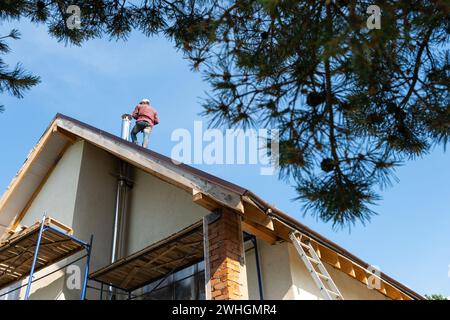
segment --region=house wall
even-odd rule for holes
[[[65,278],[65,274],[64,270],[56,271],[60,266],[64,265],[68,261],[64,260],[60,262],[52,265],[45,269],[35,273],[35,278],[39,278],[48,274],[51,272],[56,272],[38,281],[33,283],[31,288],[30,295],[29,299],[34,300],[65,300],[64,291]],[[19,299],[24,299],[26,287],[23,287],[19,296]]]
[[[313,300],[322,299],[320,292],[292,244],[285,242],[273,245],[270,245],[264,241],[258,240],[258,247],[264,296],[265,299],[282,299]],[[365,285],[329,265],[324,264],[343,296],[345,300],[359,299],[382,300],[389,298],[375,290],[368,289]],[[247,250],[246,256],[247,274],[249,294],[249,299],[259,299],[258,286],[256,275],[256,267],[254,250]]]
[[[264,299],[294,299],[295,295],[292,281],[289,256],[287,248],[287,243],[280,243],[275,245],[271,245],[264,241],[257,240],[258,250],[260,265],[263,291],[264,295]],[[252,299],[259,299],[255,254],[253,249],[251,249],[246,251],[246,258],[247,274],[249,298]]]
[[[76,196],[78,188],[79,176],[83,153],[84,143],[80,141],[69,147],[57,164],[39,193],[35,198],[25,214],[20,224],[26,226],[30,226],[36,222],[41,220],[44,213],[69,226],[72,226],[75,207]],[[56,299],[60,296],[63,289],[64,272],[58,272],[53,275],[37,282],[33,283],[31,292],[30,299]],[[52,266],[35,274],[36,278],[40,277],[66,263],[64,260]],[[25,293],[25,288],[23,288],[18,299],[22,299]]]
[[[95,234],[90,265],[92,271],[109,263],[110,259],[112,233],[115,203],[116,185],[116,179],[114,175],[117,169],[118,160],[102,150],[82,141],[70,146],[56,166],[54,170],[26,213],[21,224],[30,225],[41,218],[43,212],[74,229],[74,236],[82,241],[89,242],[91,234]],[[71,273],[60,271],[33,284],[30,299],[80,299],[81,289],[68,289],[65,284],[69,277],[75,276],[77,283],[81,284],[84,273],[85,259],[73,264],[79,267]],[[73,260],[75,255],[36,273],[36,278],[44,275]],[[98,297],[98,293],[87,291],[91,296]],[[25,295],[23,289],[21,295]]]
[[[88,143],[85,143],[83,153],[75,204],[74,215],[72,226],[74,230],[74,236],[87,242],[94,234],[90,266],[91,271],[96,270],[110,263],[111,256],[112,238],[115,208],[117,181],[118,159],[112,156],[106,152]],[[65,285],[63,293],[66,299],[80,299],[81,290],[68,289]],[[87,299],[98,299],[99,293],[92,290],[87,290]],[[83,275],[85,260],[75,263],[80,267],[81,275]],[[66,280],[71,275],[67,274]]]
[[[75,208],[76,192],[77,194],[79,175],[83,152],[84,143],[80,141],[70,146],[61,158],[39,193],[35,198],[26,212],[24,217],[20,223],[23,225],[30,226],[36,222],[41,220],[44,213],[69,226],[72,226],[73,213]]]
[[[326,265],[328,271],[331,276],[343,295],[344,299],[349,300],[392,300],[386,296],[382,294],[378,291],[373,289],[368,289],[366,285],[354,279],[342,272],[336,269],[329,265]]]
[[[244,246],[245,252],[245,257],[247,277],[248,295],[249,300],[260,300],[258,285],[258,281],[256,269],[255,251],[251,242],[247,241]]]
[[[165,238],[198,221],[204,217],[209,211],[193,202],[192,195],[144,172],[136,168],[134,175],[134,185],[131,192],[127,226],[127,252],[130,254],[144,248],[150,244]]]

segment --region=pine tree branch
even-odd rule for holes
[[[399,106],[404,106],[409,100],[413,92],[417,82],[419,76],[419,72],[421,65],[421,58],[424,50],[427,46],[431,35],[434,29],[433,27],[430,27],[425,36],[419,47],[415,61],[414,66],[413,74],[411,78],[412,82],[409,87],[408,91],[403,99],[400,103]]]

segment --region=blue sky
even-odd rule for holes
[[[158,111],[162,123],[152,132],[151,149],[169,156],[175,143],[170,140],[171,132],[178,128],[193,129],[195,120],[200,120],[200,102],[209,86],[202,81],[201,74],[191,71],[188,64],[165,38],[146,38],[139,34],[133,34],[127,42],[100,40],[90,41],[82,47],[67,47],[48,36],[45,28],[24,21],[0,25],[1,34],[5,34],[13,27],[18,28],[22,34],[22,40],[10,42],[13,52],[4,58],[10,65],[21,61],[27,69],[40,76],[42,83],[27,92],[24,99],[20,100],[2,94],[0,104],[6,105],[6,111],[0,115],[0,147],[1,152],[0,183],[1,193],[5,189],[51,120],[58,111],[115,134],[120,134],[120,115],[130,111],[141,98],[149,97]],[[293,188],[273,176],[260,176],[258,166],[244,165],[202,165],[197,167],[252,190],[266,200],[337,243],[369,263],[379,266],[382,271],[422,294],[440,293],[450,297],[450,154],[439,147],[424,158],[406,163],[396,171],[400,182],[382,192],[383,199],[374,209],[379,213],[368,225],[356,225],[349,234],[348,230],[333,230],[331,225],[316,220],[310,216],[303,216],[300,203],[291,201],[296,196]]]

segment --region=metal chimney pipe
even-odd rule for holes
[[[123,114],[122,117],[121,137],[121,138],[128,141],[129,139],[130,133],[130,129],[132,117],[130,114]]]
[[[117,189],[116,202],[114,219],[113,234],[111,256],[111,263],[113,263],[119,259],[123,256],[124,236],[124,226],[126,222],[126,209],[125,211],[126,204],[126,200],[127,188],[125,179],[119,178]]]
[[[111,258],[111,263],[113,263],[124,256],[126,252],[126,241],[127,215],[129,192],[132,186],[132,183],[130,179],[130,166],[126,162],[120,161],[119,166],[119,172],[117,188],[115,212],[114,218],[113,235]]]
[[[115,209],[114,215],[113,232],[111,255],[111,263],[113,263],[124,256],[125,252],[126,228],[127,217],[128,197],[129,189],[131,188],[130,175],[130,167],[126,162],[119,160],[119,168],[117,186]],[[122,114],[121,139],[129,140],[130,132],[130,128],[132,117],[130,114]],[[111,286],[109,287],[110,299],[116,299],[116,289]]]
[[[126,252],[126,234],[127,214],[129,191],[132,187],[132,183],[130,179],[130,166],[125,161],[119,161],[119,171],[117,185],[116,201],[115,206],[113,229],[113,233],[111,253],[111,263],[115,262],[124,256]],[[109,287],[110,297],[112,299],[116,299],[116,291],[113,287]]]

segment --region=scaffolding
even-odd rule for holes
[[[160,284],[171,274],[185,267],[203,260],[204,252],[203,241],[202,220],[174,234],[131,255],[121,259],[96,271],[89,276],[90,280],[95,281],[101,284],[101,288],[88,287],[100,291],[100,299],[103,298],[104,287],[114,288],[116,292],[121,291],[123,295],[128,296],[128,299],[134,299],[138,297],[131,295],[133,291],[154,282]],[[111,289],[107,290],[111,293]]]
[[[25,228],[18,232],[13,233],[4,241],[0,245],[0,289],[3,289],[15,283],[28,277],[27,284],[9,291],[4,294],[20,289],[26,286],[25,300],[29,299],[32,283],[37,281],[66,267],[69,265],[86,258],[84,269],[84,273],[83,282],[81,288],[81,300],[85,300],[92,246],[93,236],[91,235],[89,243],[80,240],[72,235],[72,229],[52,218],[48,217],[44,214],[41,221],[28,228]],[[49,266],[84,250],[86,251],[85,255],[58,269],[53,271],[46,275],[34,280],[34,274],[39,271]]]

